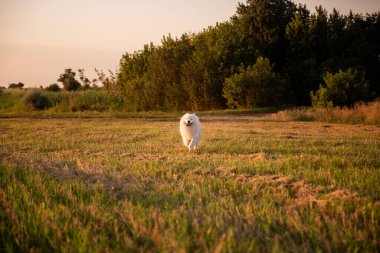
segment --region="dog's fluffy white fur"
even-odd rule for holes
[[[199,147],[201,140],[202,135],[201,130],[201,125],[198,117],[194,114],[185,113],[187,114],[183,115],[180,121],[180,133],[183,140],[184,145],[190,150],[194,150]]]

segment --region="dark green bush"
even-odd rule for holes
[[[349,106],[353,106],[356,102],[360,101],[364,101],[369,99],[369,87],[366,80],[365,81],[364,73],[352,68],[350,68],[345,71],[339,70],[339,72],[335,74],[328,72],[323,76],[324,83],[320,84],[319,89],[315,92],[312,91],[310,94],[313,106],[316,107]]]
[[[52,84],[45,88],[45,90],[50,91],[56,92],[61,90],[58,84],[57,83],[53,83],[55,84]]]
[[[24,105],[33,109],[41,110],[49,107],[49,103],[48,98],[44,95],[42,94],[41,90],[34,89],[29,91],[25,94],[23,101]]]
[[[20,82],[16,84],[16,83],[9,84],[8,88],[13,89],[17,88],[22,89],[24,86],[24,84]]]
[[[281,104],[283,90],[285,89],[286,81],[281,78],[279,74],[275,73],[272,69],[269,59],[261,57],[258,57],[256,63],[252,66],[250,66],[246,69],[241,69],[240,72],[226,79],[223,90],[223,96],[227,99],[227,103],[230,108],[254,108],[257,106],[271,106]]]

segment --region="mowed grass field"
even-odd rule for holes
[[[375,252],[380,250],[380,126],[335,124],[312,122],[282,122],[264,118],[203,116],[201,120],[203,129],[203,141],[199,152],[189,152],[182,144],[176,119],[0,119],[0,248],[1,252],[174,252]]]

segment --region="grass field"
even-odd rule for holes
[[[234,117],[202,116],[204,140],[200,150],[192,153],[182,146],[176,118],[154,119],[22,119],[0,119],[0,252],[28,251],[39,252],[244,252],[377,252],[380,246],[380,126],[351,125],[311,122],[281,122],[262,117]]]

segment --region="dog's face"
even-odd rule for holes
[[[188,114],[188,113],[184,115],[182,119],[183,123],[188,127],[189,127],[196,121],[196,117],[198,117],[194,114]]]

